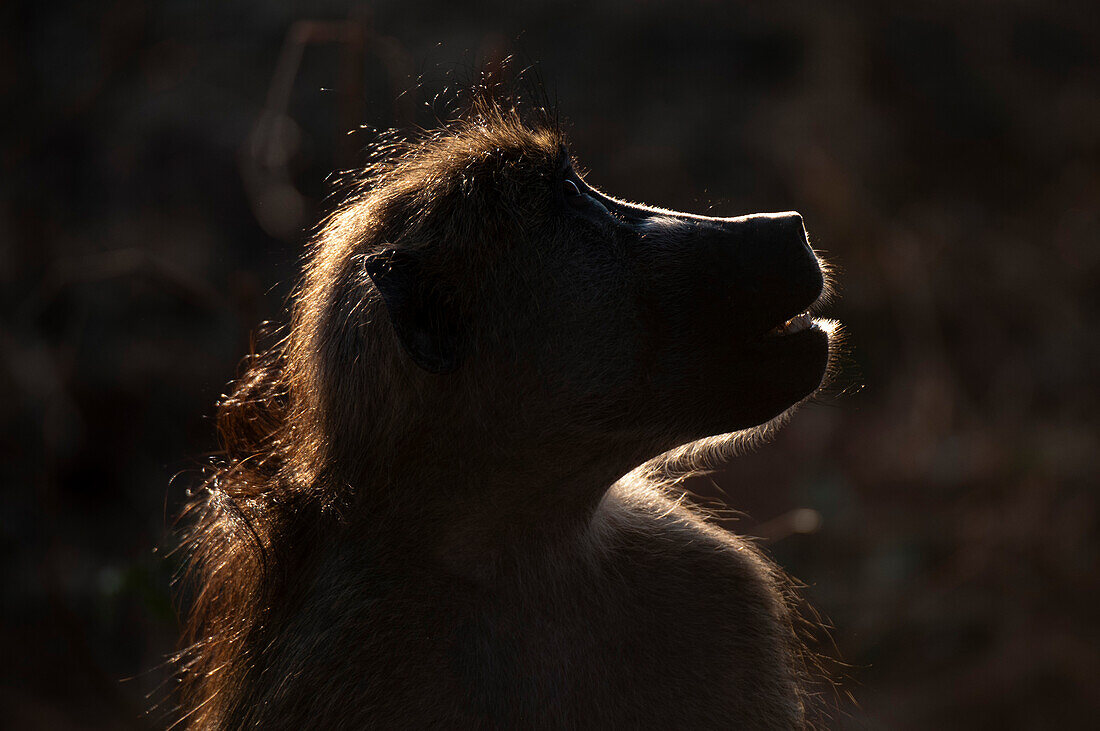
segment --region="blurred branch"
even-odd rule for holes
[[[340,48],[338,128],[334,137],[342,141],[361,124],[365,104],[363,71],[367,52],[383,64],[394,90],[401,89],[412,75],[413,64],[410,56],[396,39],[379,35],[371,26],[365,14],[342,21],[297,21],[289,28],[269,89],[266,102],[241,151],[240,164],[242,179],[255,217],[265,231],[274,237],[285,240],[295,240],[307,222],[307,199],[294,184],[290,164],[300,149],[301,130],[290,114],[289,105],[306,47],[315,44],[338,44]],[[415,104],[414,88],[396,95],[393,104],[394,116],[400,124],[412,121]],[[338,145],[335,168],[354,165],[357,150],[351,141]]]
[[[31,332],[38,317],[64,290],[76,284],[102,281],[136,275],[147,275],[159,283],[164,284],[190,305],[209,312],[224,312],[232,309],[224,297],[206,281],[192,275],[171,261],[146,250],[137,248],[125,248],[102,252],[86,256],[60,259],[32,296],[27,299],[19,310],[17,321],[29,326]]]
[[[822,516],[818,511],[810,508],[797,508],[758,525],[744,532],[750,535],[756,536],[766,542],[773,543],[796,534],[808,534],[816,532],[822,525]]]

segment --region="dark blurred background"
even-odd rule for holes
[[[847,326],[852,351],[835,395],[802,411],[776,441],[697,485],[744,513],[734,528],[761,537],[833,628],[844,691],[855,696],[833,723],[857,729],[1068,728],[1095,725],[1100,710],[1100,567],[1098,395],[1100,239],[1100,20],[1092,2],[872,2],[482,3],[476,12],[452,2],[115,2],[5,3],[0,10],[0,170],[0,726],[7,728],[160,728],[163,711],[143,715],[164,679],[178,624],[169,589],[173,517],[215,443],[211,414],[262,319],[281,320],[309,229],[331,204],[331,171],[355,167],[375,128],[433,124],[433,98],[485,66],[507,76],[535,60],[594,184],[622,197],[716,215],[798,209],[815,242],[840,268],[841,297],[829,311]]]

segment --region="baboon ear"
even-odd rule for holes
[[[419,254],[393,249],[386,249],[365,258],[364,267],[385,302],[391,323],[404,349],[418,366],[431,373],[442,374],[453,372],[459,365],[458,319],[453,306],[425,276]]]

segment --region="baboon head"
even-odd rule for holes
[[[801,215],[792,212],[723,218],[705,217],[623,202],[597,190],[582,177],[556,126],[524,124],[517,114],[490,107],[457,126],[408,147],[375,169],[362,196],[338,214],[323,237],[308,288],[331,291],[323,298],[340,312],[326,320],[343,331],[323,337],[314,350],[335,350],[339,364],[332,378],[353,379],[375,358],[360,358],[366,339],[389,344],[403,386],[383,385],[374,397],[383,401],[414,386],[424,419],[446,419],[451,430],[484,433],[485,443],[563,445],[594,442],[636,445],[631,459],[648,458],[683,443],[764,424],[814,392],[822,381],[829,355],[829,325],[805,314],[824,291],[822,267],[808,243]],[[355,410],[357,394],[330,389],[329,405]],[[357,377],[378,380],[384,368]]]

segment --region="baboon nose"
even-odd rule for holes
[[[781,281],[790,282],[792,278],[814,280],[820,273],[816,256],[810,247],[802,216],[796,212],[791,212],[757,214],[745,217],[743,221],[747,229],[746,234],[740,237],[739,251],[742,269],[749,278],[757,278],[758,288],[769,289],[777,287]]]
[[[767,322],[780,321],[797,314],[815,301],[823,288],[823,276],[816,256],[810,247],[802,216],[796,212],[784,212],[751,215],[740,220],[736,238],[737,244],[732,251],[735,262],[737,289],[740,294],[742,312],[753,313],[746,318],[761,327]]]
[[[765,238],[773,238],[773,245],[788,247],[793,256],[807,255],[816,259],[809,245],[807,234],[802,216],[797,212],[789,211],[780,213],[760,214],[763,223],[770,224],[771,228],[771,235]]]
[[[795,233],[800,235],[805,241],[806,237],[806,232],[802,216],[798,212],[790,211],[779,214],[783,223],[787,226]]]

